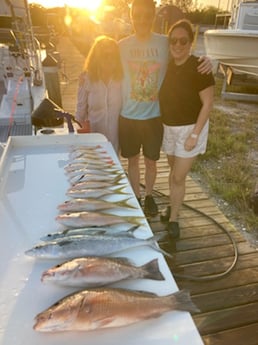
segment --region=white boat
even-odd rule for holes
[[[231,18],[227,29],[217,29],[205,31],[204,36],[205,47],[207,55],[211,57],[211,59],[218,60],[220,63],[233,69],[233,72],[242,73],[258,77],[258,1],[241,2],[238,0],[233,4],[231,12]]]
[[[47,95],[42,64],[44,58],[39,43],[34,36],[31,21],[27,0],[0,0],[0,102],[0,142],[5,142],[9,135],[27,135],[32,134],[31,113]]]

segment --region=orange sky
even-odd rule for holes
[[[95,0],[28,0],[29,3],[38,3],[45,7],[63,7],[66,3],[68,6],[79,7],[83,7],[83,5],[87,5],[85,7],[93,6],[95,5],[97,1]],[[218,7],[222,9],[226,9],[230,10],[230,5],[232,0],[196,0],[203,6],[211,6]]]

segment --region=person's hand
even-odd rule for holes
[[[87,120],[81,123],[82,127],[83,128],[78,128],[77,131],[77,133],[90,133],[91,129],[90,128],[90,124],[89,120]]]
[[[201,62],[197,69],[201,74],[210,74],[208,73],[212,72],[212,68],[213,68],[210,58],[206,56],[201,56],[198,61]]]
[[[190,135],[189,135],[185,142],[184,147],[186,151],[190,151],[194,149],[196,145],[198,140],[198,135],[197,137],[193,137]]]

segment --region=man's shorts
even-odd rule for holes
[[[208,137],[209,125],[209,121],[207,121],[198,138],[197,145],[190,151],[185,151],[184,145],[186,140],[194,129],[195,124],[182,126],[170,126],[164,125],[164,133],[162,146],[162,150],[168,155],[186,158],[196,157],[199,154],[204,154],[206,151]]]
[[[121,152],[122,157],[127,158],[133,157],[140,153],[141,147],[144,156],[149,159],[155,161],[159,160],[163,134],[163,126],[160,117],[155,118],[146,120],[142,120],[128,119],[121,116],[119,118],[119,141]]]

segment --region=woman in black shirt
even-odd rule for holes
[[[170,206],[166,209],[165,214],[161,215],[161,220],[168,221],[166,229],[172,238],[179,238],[180,232],[177,217],[185,195],[185,181],[194,161],[198,154],[203,154],[206,150],[209,122],[209,114],[213,104],[214,84],[214,79],[212,73],[206,74],[201,74],[197,72],[198,58],[191,54],[191,49],[194,37],[191,23],[187,20],[183,19],[175,23],[169,31],[168,36],[172,58],[169,64],[168,69],[160,90],[159,97],[161,116],[164,127],[163,150],[167,155],[168,161],[170,168],[169,180],[170,194]]]

